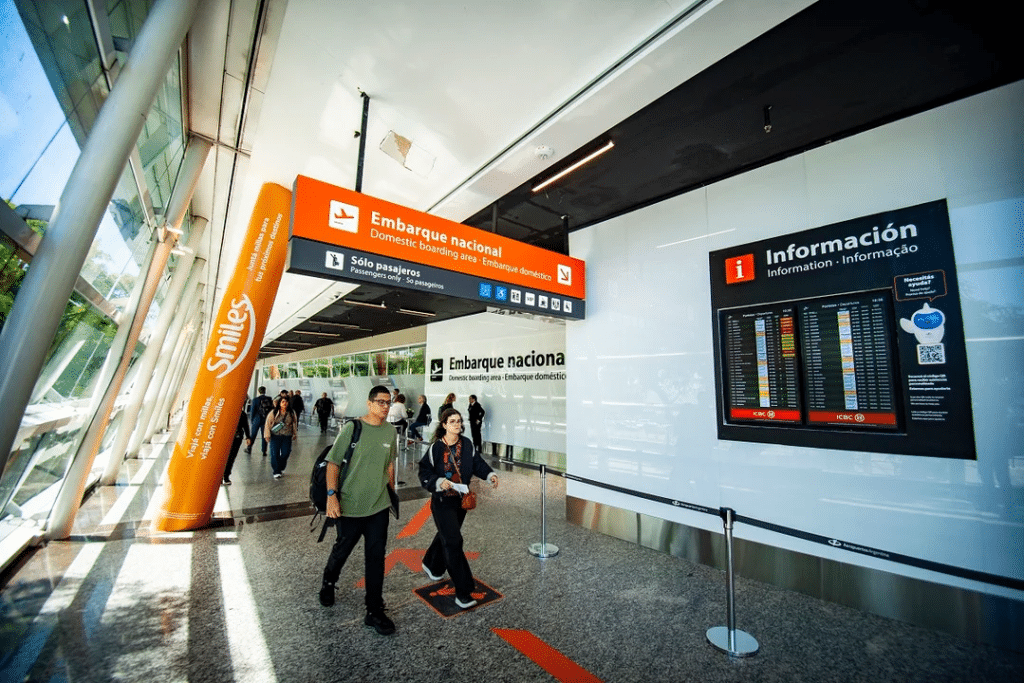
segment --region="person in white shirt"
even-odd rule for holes
[[[407,410],[405,404],[405,398],[404,394],[399,393],[392,404],[387,417],[387,421],[393,425],[399,431],[403,430],[408,426],[407,417]]]

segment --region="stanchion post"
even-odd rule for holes
[[[705,635],[709,643],[716,648],[734,657],[747,657],[758,653],[759,645],[756,639],[744,631],[735,629],[734,567],[733,558],[733,528],[734,510],[722,507],[720,511],[724,526],[725,534],[727,565],[726,578],[727,600],[727,626],[711,627]]]
[[[530,544],[529,551],[532,555],[542,559],[554,556],[559,552],[558,546],[546,543],[546,465],[540,465],[542,516],[541,543]]]

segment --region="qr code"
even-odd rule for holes
[[[918,361],[920,365],[940,364],[946,364],[944,344],[939,344],[930,345],[917,345],[918,357]]]

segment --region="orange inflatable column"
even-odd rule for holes
[[[288,244],[291,192],[282,186],[269,183],[263,186],[256,202],[238,261],[213,324],[212,331],[188,404],[186,415],[173,450],[165,485],[166,497],[154,522],[156,528],[163,531],[179,531],[199,528],[209,523],[233,439],[285,264]]]

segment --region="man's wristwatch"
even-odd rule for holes
[[[327,492],[328,496],[332,496],[336,494],[336,490],[334,489],[329,489]]]

